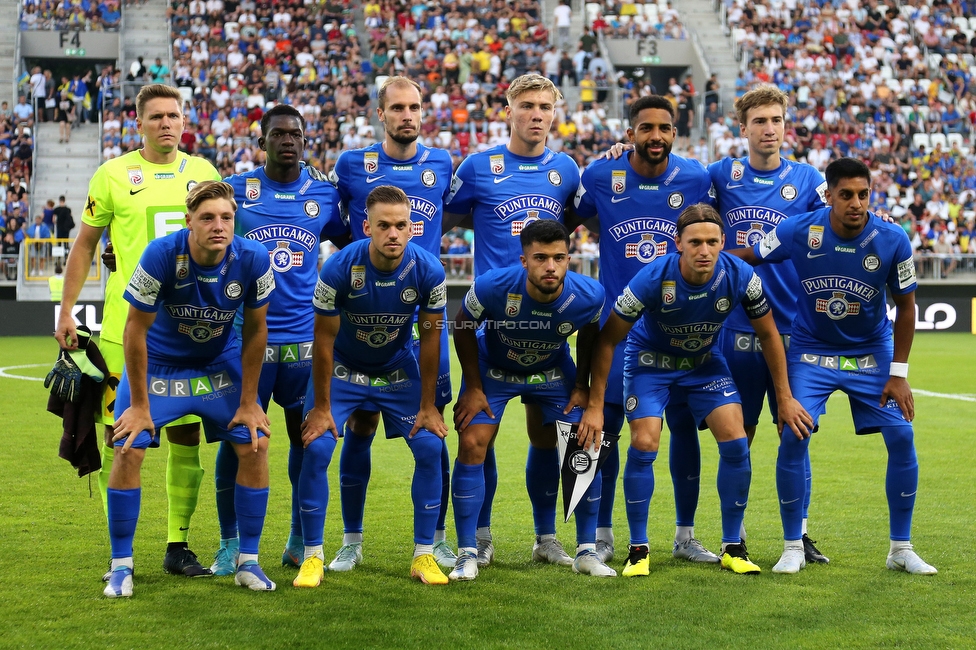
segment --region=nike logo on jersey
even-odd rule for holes
[[[130,189],[129,191],[130,195],[135,195],[145,190],[145,189],[149,189],[144,187],[138,190],[134,190]]]
[[[628,197],[619,197],[613,196],[615,197],[611,197],[611,202],[615,204],[631,198],[632,197],[626,196]]]
[[[367,176],[366,179],[366,184],[370,184],[385,177],[385,175],[381,175],[379,176]]]
[[[668,313],[680,310],[682,308],[679,307],[675,308],[664,309],[666,308],[659,309],[661,313]]]
[[[178,283],[174,285],[174,289],[179,290],[190,286],[194,283],[192,281],[190,282],[182,283]]]
[[[727,183],[726,188],[729,190],[743,187],[743,185],[741,184],[735,184]]]
[[[826,255],[826,253],[816,254],[811,253],[813,252],[809,252],[808,251],[807,256],[808,259],[812,259]]]
[[[511,174],[503,177],[497,177],[493,179],[494,184],[498,184],[512,177],[512,175]]]
[[[737,393],[737,391],[723,391],[723,396],[727,397],[733,395]]]
[[[246,201],[242,203],[242,208],[247,209],[261,204],[261,202],[255,202],[249,203]]]
[[[364,292],[357,294],[350,293],[346,296],[350,299],[353,299],[361,297],[366,296],[368,292]]]

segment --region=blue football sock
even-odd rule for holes
[[[790,431],[784,431],[780,441],[776,467],[776,481],[785,541],[800,540],[802,536],[802,505],[805,489],[804,456],[808,453],[809,437],[799,441]]]
[[[596,544],[596,537],[597,519],[602,499],[601,495],[603,484],[602,477],[598,470],[589,488],[577,505],[574,511],[576,530],[577,544]]]
[[[888,458],[886,478],[886,493],[889,507],[890,527],[890,539],[894,541],[909,541],[914,507],[918,485],[918,464],[913,439],[913,428],[908,424],[900,426],[882,427],[882,433],[888,452]]]
[[[141,496],[141,488],[129,489],[117,489],[107,488],[107,497],[108,519],[112,558],[127,558],[133,556],[133,541],[140,512]]]
[[[559,458],[557,449],[541,449],[530,445],[525,469],[526,487],[533,510],[534,527],[536,535],[555,534],[555,520],[560,474]]]
[[[375,434],[368,436],[357,436],[346,426],[339,462],[340,496],[344,533],[362,533],[366,494],[371,472],[371,459],[370,448]]]
[[[601,468],[602,478],[601,497],[597,523],[597,528],[612,528],[616,484],[620,467],[619,444],[619,439],[610,448]],[[624,419],[624,411],[621,405],[605,403],[604,410],[604,433],[619,434],[622,428]]]
[[[216,507],[221,539],[232,539],[238,537],[238,525],[235,507],[235,488],[238,469],[238,458],[232,443],[223,440],[218,447],[216,458],[214,477],[215,485]]]
[[[288,474],[291,486],[291,526],[290,533],[291,537],[299,538],[303,538],[303,530],[301,521],[299,488],[303,462],[304,452],[304,448],[302,444],[290,444],[289,448],[288,465]],[[332,437],[329,433],[325,437]]]
[[[452,482],[452,500],[459,548],[477,548],[476,533],[478,525],[478,515],[481,510],[483,501],[485,497],[485,476],[482,464],[467,465],[455,460]]]
[[[811,497],[812,485],[812,470],[810,461],[809,446],[804,456],[804,467],[805,485],[802,512],[802,519],[807,519]]]
[[[435,530],[442,531],[446,529],[446,519],[450,497],[450,462],[448,448],[445,440],[442,440],[441,457],[441,503],[436,524]]]
[[[299,506],[304,546],[320,546],[323,542],[323,531],[329,500],[328,468],[331,462],[337,442],[330,434],[327,433],[312,441],[305,450],[300,476],[298,482]]]
[[[747,437],[718,443],[719,459],[717,475],[717,488],[720,499],[722,518],[722,543],[741,543],[740,530],[749,494],[752,471]]]
[[[658,451],[641,451],[629,446],[623,476],[623,485],[626,504],[626,513],[630,530],[630,544],[635,545],[648,544],[647,526],[649,507],[654,489],[654,477],[653,464],[657,457]]]
[[[414,457],[415,463],[411,492],[414,511],[414,544],[432,545],[438,516],[441,508],[442,468],[441,452],[443,448],[443,440],[425,429],[421,429],[411,438],[405,438]]]
[[[676,525],[693,527],[700,493],[701,457],[698,430],[692,414],[685,404],[669,408],[666,412],[667,423],[670,431],[669,458],[669,467],[673,486],[676,515]]]
[[[269,488],[252,488],[236,484],[235,489],[235,505],[239,521],[240,553],[257,555],[266,514],[268,501]]]
[[[477,528],[490,528],[493,502],[498,482],[498,473],[494,446],[487,448],[485,460],[483,464],[485,490],[483,502],[478,517]]]

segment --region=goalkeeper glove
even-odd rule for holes
[[[87,375],[100,383],[104,380],[104,374],[90,362],[85,351],[92,335],[91,330],[84,326],[77,327],[78,345],[78,350],[68,350],[62,349],[54,366],[45,379],[44,384],[45,388],[50,388],[52,394],[64,402],[76,402],[80,397],[82,374]]]

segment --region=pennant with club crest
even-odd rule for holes
[[[577,436],[578,424],[556,420],[556,424],[558,448],[560,459],[563,498],[565,521],[568,521],[576,506],[586,493],[607,456],[619,438],[618,434],[602,434],[600,448],[596,449],[592,443],[586,450],[580,446]]]

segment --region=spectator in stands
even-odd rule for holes
[[[152,83],[169,83],[169,69],[162,61],[160,57],[157,57],[154,64],[148,68],[148,73]]]
[[[66,203],[66,197],[62,194],[58,199],[58,205],[53,211],[53,217],[56,235],[57,239],[66,239],[70,238],[70,232],[74,229],[75,225],[71,209]]]
[[[20,244],[15,238],[14,232],[8,229],[4,234],[0,253],[2,253],[5,278],[9,281],[13,281],[17,279],[18,260]]]
[[[566,52],[571,45],[570,34],[572,11],[569,0],[560,0],[554,10],[554,25],[556,36],[556,45]]]
[[[12,112],[15,120],[15,124],[24,123],[31,125],[33,124],[34,110],[30,103],[28,103],[26,95],[20,95],[18,98],[18,103],[14,105]]]

